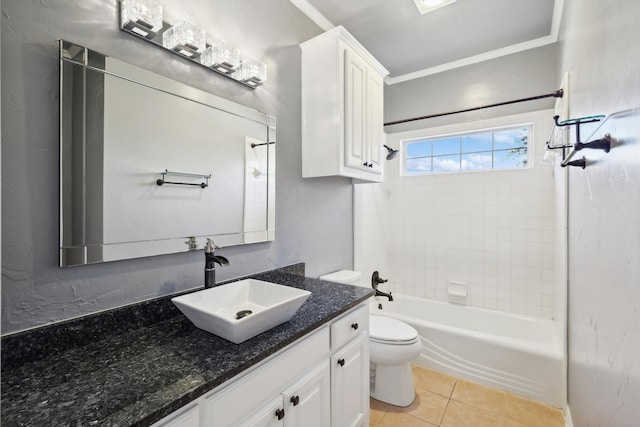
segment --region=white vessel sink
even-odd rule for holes
[[[173,298],[172,301],[189,320],[197,327],[237,344],[242,342],[289,320],[306,300],[312,292],[291,287],[253,279],[245,279]]]

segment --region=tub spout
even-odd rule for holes
[[[380,291],[377,289],[376,288],[375,296],[380,296],[387,297],[390,302],[393,301],[393,296],[392,298],[391,292],[387,293]]]

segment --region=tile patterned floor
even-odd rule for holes
[[[516,396],[512,394],[454,377],[432,370],[417,366],[412,366],[417,397],[409,407],[401,408],[372,399],[370,404],[371,410],[370,427],[565,427],[564,418],[561,410]]]

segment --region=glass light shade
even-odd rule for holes
[[[239,76],[237,76],[240,80],[250,85],[255,86],[260,85],[266,81],[267,77],[267,69],[266,64],[262,63],[262,62],[252,58],[246,58],[242,60],[241,67],[239,71]]]
[[[187,21],[181,21],[163,33],[163,45],[165,48],[173,50],[188,57],[192,57],[204,51],[206,47],[206,33],[203,29]]]
[[[163,13],[162,6],[151,0],[123,0],[121,3],[121,28],[126,29],[139,35],[146,38],[154,38],[161,29],[163,25],[162,21]]]
[[[200,60],[201,63],[218,71],[227,74],[231,73],[239,67],[240,63],[240,52],[238,48],[224,41],[215,41],[211,46],[207,47],[201,55]]]
[[[457,0],[414,0],[417,7],[421,14],[424,14],[438,9],[442,7],[446,6],[455,2]]]

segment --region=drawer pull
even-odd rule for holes
[[[345,361],[342,357],[340,360],[339,358],[337,362],[342,368],[345,364]]]
[[[291,397],[290,402],[294,405],[292,406],[296,406],[300,403],[299,402],[300,399],[298,395]]]
[[[276,415],[278,420],[282,420],[284,418],[285,414],[285,410],[283,409],[278,409],[277,411],[276,409],[275,415]]]
[[[358,323],[353,323],[352,325],[351,323],[351,328],[355,330],[357,330],[359,326]]]

